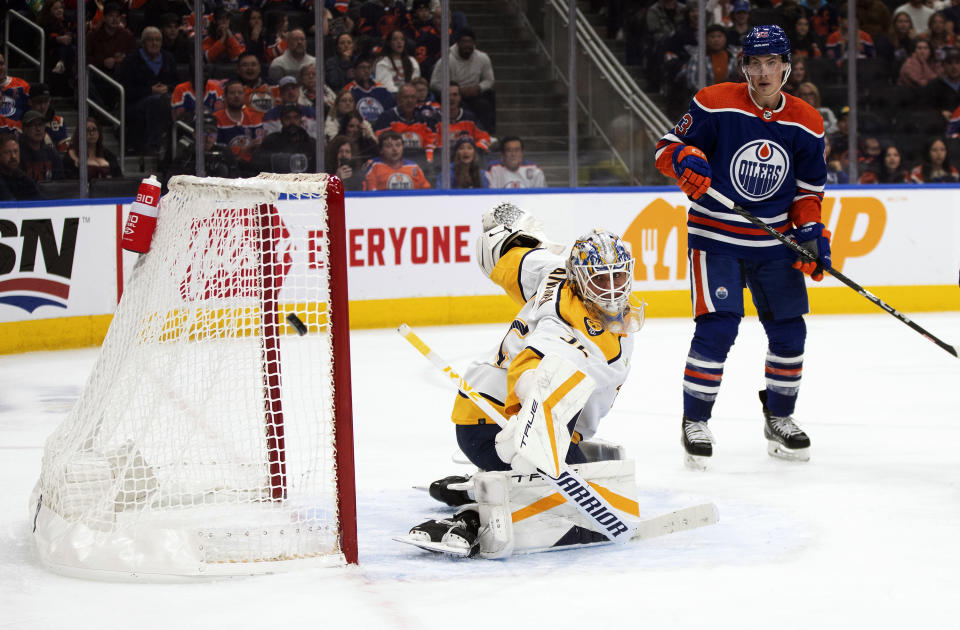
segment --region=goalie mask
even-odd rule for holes
[[[616,333],[626,333],[638,331],[643,324],[644,303],[634,299],[632,294],[633,271],[635,262],[628,244],[615,234],[605,230],[595,229],[581,237],[574,243],[566,263],[567,278],[591,315],[605,324],[606,329]]]

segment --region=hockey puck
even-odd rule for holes
[[[291,313],[286,316],[286,319],[290,325],[294,328],[299,336],[304,336],[307,332],[307,327],[297,315],[293,313]]]

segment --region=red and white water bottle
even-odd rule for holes
[[[126,250],[139,253],[145,253],[149,250],[158,214],[158,207],[161,191],[161,184],[153,174],[141,182],[134,202],[131,207],[121,240],[121,246]]]

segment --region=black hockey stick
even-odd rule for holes
[[[840,272],[829,266],[824,266],[824,270],[855,291],[870,301],[955,357],[960,358],[960,352],[957,347],[945,342],[910,319]],[[776,238],[798,255],[808,261],[817,260],[816,256],[802,247],[793,239],[778,232],[724,195],[711,187],[707,192],[711,197]]]

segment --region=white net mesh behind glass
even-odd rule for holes
[[[161,204],[151,251],[137,262],[84,393],[71,413],[47,442],[39,487],[42,498],[37,515],[37,536],[42,556],[52,567],[68,570],[155,575],[192,575],[261,572],[291,560],[314,558],[324,562],[342,562],[338,529],[331,338],[328,314],[326,176],[268,176],[246,180],[175,178]],[[307,327],[301,337],[286,319],[291,313]]]

